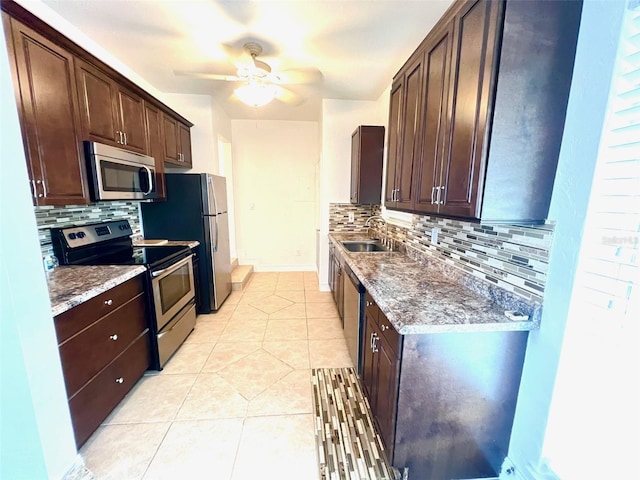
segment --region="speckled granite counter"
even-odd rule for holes
[[[399,252],[352,253],[346,250],[340,242],[344,240],[362,240],[368,238],[363,234],[330,233],[329,239],[374,299],[382,311],[400,334],[418,334],[422,333],[532,330],[538,328],[541,306],[527,302],[501,288],[490,285],[436,259],[419,263]],[[529,321],[515,321],[505,317],[504,310],[519,310],[529,314]]]
[[[146,271],[145,266],[60,266],[46,274],[47,278],[52,311],[54,317],[130,279]]]

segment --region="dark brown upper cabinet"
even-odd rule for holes
[[[384,142],[384,126],[359,126],[353,133],[351,139],[351,178],[350,201],[355,204],[379,204],[381,199]]]
[[[146,153],[146,147],[144,107],[142,98],[120,85],[107,74],[94,66],[79,59],[76,63],[77,80],[80,96],[81,110],[85,139],[108,144],[116,146],[139,153]]]
[[[427,213],[438,213],[437,194],[441,180],[442,164],[447,113],[447,96],[449,83],[451,51],[451,46],[453,38],[453,23],[447,23],[430,35],[429,40],[424,46],[424,77],[423,81],[424,89],[424,105],[423,126],[416,137],[416,143],[423,146],[416,168],[414,189],[415,193],[413,208],[417,211]]]
[[[171,118],[175,128],[168,133],[173,140],[177,166],[191,167],[190,122],[116,71],[13,1],[3,0],[0,4],[28,168],[34,205],[74,205],[90,203],[83,145],[83,140],[93,140],[155,157],[159,198],[164,198],[165,118]]]
[[[190,128],[186,125],[171,115],[163,114],[163,119],[162,123],[163,127],[164,149],[164,161],[174,167],[191,168],[192,166]]]
[[[395,158],[389,163],[385,193],[385,207],[400,209],[410,209],[412,205],[413,193],[413,172],[417,164],[416,158],[419,154],[420,146],[417,136],[421,122],[420,116],[422,97],[423,58],[415,58],[396,79],[392,88],[392,96],[390,112],[390,134],[395,125],[396,131],[393,145]],[[388,156],[392,157],[392,140],[390,139]]]
[[[34,205],[77,205],[89,203],[89,197],[80,130],[80,121],[74,71],[74,55],[52,42],[32,29],[3,12],[2,16],[12,72]]]
[[[392,151],[390,134],[389,165],[385,206],[390,208],[467,219],[484,223],[543,223],[547,217],[563,131],[581,12],[581,2],[558,0],[533,2],[485,0],[459,0],[453,4],[396,76],[393,82],[408,91],[408,77],[422,64],[419,93],[396,96],[392,86],[389,122],[397,121],[396,148]],[[410,201],[403,192],[407,187],[398,183],[400,164],[413,160]],[[389,195],[391,176],[396,190]],[[413,100],[419,103],[418,111],[414,110]],[[417,113],[417,118],[412,121],[411,112]]]
[[[144,109],[147,134],[147,142],[146,149],[147,153],[155,159],[156,185],[157,199],[166,199],[166,190],[164,178],[164,142],[162,130],[162,113],[160,109],[149,103],[145,102]]]

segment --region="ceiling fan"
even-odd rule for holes
[[[304,102],[304,98],[285,86],[285,84],[317,83],[322,76],[318,69],[283,70],[280,74],[273,72],[271,66],[257,58],[264,50],[258,42],[248,41],[243,46],[243,53],[236,58],[235,64],[237,68],[237,75],[231,75],[215,73],[174,70],[174,74],[219,81],[236,82],[241,83],[234,91],[235,97],[249,106],[258,107],[265,105],[275,99],[291,105],[298,105]]]

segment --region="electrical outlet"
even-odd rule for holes
[[[350,223],[354,223],[355,219],[354,212],[349,212],[348,215],[348,222]]]
[[[433,227],[431,230],[431,244],[434,245],[438,245],[438,238],[439,230],[437,227]]]

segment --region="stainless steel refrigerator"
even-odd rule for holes
[[[231,291],[231,271],[226,182],[226,178],[209,174],[165,174],[167,200],[141,204],[143,230],[145,239],[196,240],[201,243],[196,249],[198,260],[196,266],[198,283],[196,291],[199,314],[218,310]]]

